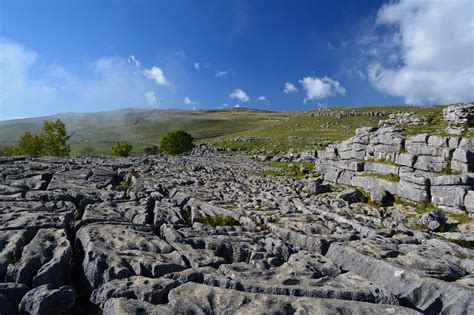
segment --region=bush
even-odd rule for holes
[[[153,145],[154,146],[146,147],[144,150],[144,154],[147,155],[154,155],[158,154],[158,150],[159,151],[157,146]]]
[[[55,121],[44,121],[42,129],[39,134],[34,135],[29,132],[25,132],[19,139],[17,151],[16,153],[21,155],[38,156],[44,155],[51,156],[68,156],[70,153],[70,147],[66,142],[68,138],[65,125],[59,118]]]
[[[14,147],[10,146],[0,145],[0,156],[14,156],[16,151]]]
[[[112,146],[112,155],[116,156],[120,156],[125,157],[129,156],[133,146],[130,144],[122,142],[119,142]]]
[[[193,139],[191,135],[181,130],[180,130],[166,134],[161,140],[160,143],[160,148],[161,152],[168,154],[174,155],[181,154],[191,151],[194,146]]]

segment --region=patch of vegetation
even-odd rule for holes
[[[458,245],[464,248],[470,249],[474,249],[474,243],[470,241],[463,240],[449,239],[445,239],[450,242]]]
[[[471,219],[467,213],[462,213],[464,214],[450,214],[451,218],[457,221],[461,224],[466,224],[471,222]]]
[[[214,226],[235,226],[240,225],[239,221],[238,221],[233,218],[229,216],[217,215],[219,216],[208,216],[200,218],[196,221],[199,223]]]
[[[162,153],[173,155],[177,155],[185,153],[190,151],[194,148],[193,138],[190,134],[181,130],[180,130],[166,134],[161,140],[160,143],[160,149]]]
[[[125,157],[129,156],[131,151],[133,147],[132,145],[124,142],[117,142],[111,149],[111,154],[114,156],[118,156]]]
[[[131,171],[131,176],[135,178],[137,178],[141,177],[141,173],[138,171],[133,171],[132,173]]]
[[[44,121],[40,133],[34,134],[28,131],[24,132],[19,138],[17,146],[0,146],[0,155],[5,156],[17,155],[38,156],[68,156],[70,153],[70,147],[66,142],[69,138],[67,135],[66,129],[64,123],[58,119],[54,121]]]
[[[159,149],[158,146],[154,145],[152,146],[150,146],[146,147],[143,151],[145,155],[156,155],[159,153]]]
[[[419,214],[424,214],[429,212],[435,209],[437,209],[435,205],[430,202],[424,203],[426,202],[421,202],[423,203],[419,203],[415,208],[415,212]],[[439,210],[442,212],[444,211]]]
[[[265,164],[271,167],[278,169],[277,171],[273,170],[266,170],[261,172],[255,173],[255,175],[264,177],[265,176],[286,176],[291,177],[297,179],[305,177],[309,173],[311,173],[314,169],[314,164],[310,162],[269,162]],[[307,173],[300,170],[301,164],[308,170]]]
[[[394,182],[398,182],[400,181],[400,177],[398,175],[390,173],[388,174],[370,173],[366,173],[368,174],[362,174],[358,176],[369,177],[375,177],[383,179]]]
[[[117,186],[117,190],[126,192],[132,185],[132,184],[131,180],[126,180],[128,181],[124,181],[120,182]]]
[[[395,195],[395,204],[397,204],[402,205],[402,206],[407,208],[408,207],[416,208],[417,206],[416,204],[410,201],[405,200],[400,197],[397,195]]]

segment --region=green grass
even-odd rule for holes
[[[123,181],[118,184],[116,188],[117,190],[126,192],[132,185],[132,183],[129,179],[128,181]]]
[[[457,221],[461,224],[466,224],[471,222],[471,219],[467,213],[462,213],[464,214],[450,214],[450,217]]]
[[[314,163],[308,162],[268,162],[264,164],[279,170],[267,170],[260,172],[254,174],[261,177],[270,176],[285,176],[292,177],[296,179],[302,178],[308,174],[300,171],[300,166],[303,165],[308,169],[308,173],[313,172],[314,168]]]
[[[435,209],[438,209],[433,204],[429,202],[430,203],[421,203],[416,206],[415,211],[416,213],[420,214],[424,214],[429,212]],[[440,211],[442,212],[441,209]]]
[[[208,216],[200,218],[196,221],[199,223],[214,226],[235,226],[240,225],[239,221],[238,221],[233,218],[229,216],[222,216],[218,215],[220,216]]]
[[[362,174],[358,176],[365,177],[374,177],[383,179],[394,182],[398,182],[400,181],[400,177],[398,175],[390,173],[390,174],[369,173],[368,173],[364,174]]]

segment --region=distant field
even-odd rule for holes
[[[181,129],[191,133],[198,143],[206,142],[218,147],[257,150],[261,149],[279,151],[285,151],[290,148],[314,148],[324,143],[343,140],[352,136],[356,128],[367,126],[376,126],[379,120],[388,118],[381,116],[351,116],[347,117],[327,116],[310,116],[320,111],[316,110],[301,112],[279,112],[232,108],[234,109],[192,111],[172,110],[127,109],[107,112],[76,114],[61,114],[53,116],[0,122],[0,144],[9,145],[15,144],[22,133],[26,131],[36,132],[40,130],[43,121],[59,118],[63,120],[70,135],[70,142],[73,156],[84,147],[92,147],[100,154],[109,154],[111,146],[118,141],[126,141],[134,144],[133,154],[141,154],[144,148],[158,143],[164,134],[177,129]],[[408,126],[405,131],[408,134],[424,132],[435,134],[443,134],[446,125],[442,118],[442,110],[445,106],[418,107],[410,106],[385,106],[381,107],[340,107],[321,110],[325,112],[414,112],[428,118],[426,123],[415,126]]]

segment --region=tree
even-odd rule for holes
[[[160,150],[164,153],[174,155],[181,154],[186,152],[191,151],[194,146],[192,136],[188,133],[181,130],[180,130],[166,134],[161,140],[160,143]]]
[[[112,146],[112,155],[117,156],[127,157],[132,149],[133,146],[130,144],[123,142],[119,142]]]
[[[25,132],[20,138],[18,144],[17,153],[21,155],[38,156],[42,155],[53,156],[66,156],[70,154],[70,147],[66,142],[68,138],[65,125],[59,118],[55,121],[44,121],[43,126],[40,133],[34,135],[30,132]]]
[[[39,135],[34,135],[27,131],[19,138],[17,153],[20,155],[37,156],[44,155],[44,143],[43,138]]]
[[[1,145],[0,146],[0,156],[11,156],[15,155],[16,150],[15,149],[15,148],[11,146]]]
[[[45,155],[52,156],[68,156],[70,153],[70,146],[66,142],[69,138],[66,131],[65,125],[59,118],[55,121],[44,121],[44,122],[40,136],[42,137],[43,141]]]

